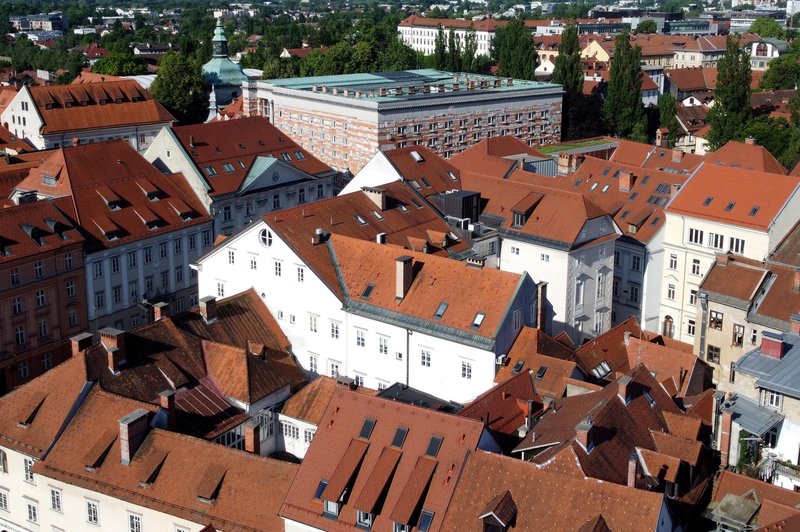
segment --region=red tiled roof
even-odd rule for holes
[[[373,530],[388,530],[392,519],[414,526],[417,522],[407,522],[415,509],[424,508],[434,513],[431,532],[439,530],[467,453],[476,448],[482,431],[481,423],[467,419],[343,390],[337,388],[311,445],[287,494],[280,512],[282,517],[324,530],[349,530],[355,526],[355,506],[368,506],[375,493],[385,493],[382,506],[375,509]],[[329,480],[333,484],[337,469],[344,468],[343,463],[355,459],[347,454],[352,441],[359,441],[360,448],[367,446],[358,466],[346,483],[349,495],[343,504],[336,521],[322,517],[322,502],[313,499],[321,480]],[[391,447],[398,427],[408,428],[407,434],[399,450],[402,454],[395,466],[385,455]],[[436,456],[425,457],[432,436],[443,438]],[[375,420],[371,433],[361,438],[362,426],[367,418]],[[386,485],[377,488],[379,479],[386,479]],[[394,467],[394,474],[386,475],[386,469]]]
[[[626,372],[630,369],[627,351],[624,340],[626,332],[632,336],[637,337],[641,336],[642,331],[635,317],[631,317],[605,333],[580,346],[575,352],[577,365],[589,376],[592,370],[604,361],[609,365],[612,371]]]
[[[196,523],[211,523],[215,529],[232,530],[275,530],[284,526],[277,514],[279,505],[297,470],[297,465],[258,456],[194,438],[157,429],[151,430],[127,466],[120,463],[120,438],[115,438],[104,460],[93,471],[87,471],[76,455],[100,441],[108,434],[116,435],[119,419],[141,407],[153,413],[154,407],[123,398],[95,389],[90,394],[45,461],[38,461],[33,468],[36,473],[98,493]],[[210,495],[211,503],[201,501],[199,497]],[[241,512],[242,504],[248,505],[248,512]],[[213,489],[208,490],[209,479],[214,482]]]
[[[135,80],[121,80],[97,83],[70,85],[33,86],[29,88],[33,101],[43,121],[41,134],[67,133],[71,131],[120,127],[130,125],[159,124],[169,125],[174,119],[165,108],[153,99],[150,93],[141,88]]]
[[[484,530],[484,522],[478,518],[489,501],[508,490],[517,508],[516,518],[513,530],[542,532],[572,530],[587,521],[587,511],[602,515],[611,530],[655,530],[658,526],[664,495],[587,478],[574,478],[538,469],[535,465],[515,459],[477,450],[469,455],[441,528],[442,532],[478,532]]]
[[[210,196],[214,196],[230,193],[239,189],[257,156],[272,156],[310,175],[318,176],[332,171],[330,167],[323,163],[270,123],[263,117],[250,117],[234,120],[215,121],[207,123],[174,127],[172,132],[187,154],[196,166],[198,171],[211,187]],[[206,171],[206,167],[213,167],[217,175],[211,175]],[[232,172],[226,171],[222,164],[229,164],[234,168]],[[284,154],[291,160],[283,158]]]
[[[567,385],[567,380],[576,373],[576,365],[574,361],[574,351],[568,348],[545,333],[535,328],[529,327],[523,327],[509,352],[505,363],[499,368],[494,382],[501,383],[515,376],[513,372],[519,362],[524,363],[520,369],[523,373],[530,370],[536,373],[543,367],[547,368],[541,378],[537,378],[535,382],[536,392],[541,396],[556,398],[564,396]]]
[[[536,393],[533,376],[526,371],[494,387],[480,395],[465,406],[458,415],[481,421],[492,431],[505,435],[514,435],[519,427],[525,424],[526,416],[534,416],[542,409],[543,399]],[[528,401],[532,401],[531,412],[528,412]]]
[[[707,155],[705,159],[705,165],[720,164],[732,167],[784,175],[788,174],[786,168],[765,148],[756,144],[744,143],[733,140],[731,140],[714,152]]]
[[[645,469],[645,473],[656,479],[665,481],[675,483],[678,475],[681,460],[677,458],[661,453],[646,449],[638,448],[636,450]]]
[[[321,420],[327,409],[335,390],[342,388],[333,378],[325,376],[319,376],[285,401],[281,411],[281,415],[304,421],[319,426]],[[367,395],[375,395],[375,390],[358,386],[357,392]]]
[[[800,182],[797,177],[756,171],[752,171],[720,165],[704,163],[684,186],[667,208],[667,212],[685,215],[766,231],[774,221],[791,195],[795,192]],[[708,198],[713,198],[709,205],[704,205]],[[729,211],[726,207],[732,203],[733,207]],[[736,182],[737,186],[731,187],[730,182]],[[757,211],[750,215],[757,206]]]
[[[0,263],[6,263],[41,254],[51,254],[63,247],[83,242],[83,237],[50,201],[31,202],[0,209]]]
[[[628,365],[632,368],[642,363],[654,374],[657,381],[666,387],[668,382],[675,395],[681,397],[687,394],[698,393],[704,389],[709,380],[706,376],[711,370],[709,366],[690,351],[686,352],[660,345],[656,343],[631,336],[626,346],[628,358]]]
[[[760,501],[769,500],[776,503],[791,507],[796,507],[800,506],[800,493],[794,492],[763,481],[728,471],[723,469],[715,480],[713,490],[711,496],[711,500],[715,502],[721,501],[724,496],[728,494],[732,494],[741,496],[753,490]]]
[[[388,151],[382,153],[397,171],[403,179],[411,184],[421,195],[426,196],[461,188],[460,173],[456,167],[424,146],[410,146]]]
[[[15,188],[21,192],[37,191],[41,197],[72,197],[65,202],[70,205],[69,216],[74,215],[78,224],[93,238],[91,247],[112,247],[137,239],[165,233],[176,229],[207,222],[210,218],[182,175],[178,174],[167,176],[157,170],[123,140],[119,140],[59,149],[52,153],[41,166],[32,170],[27,178]],[[160,225],[151,229],[144,220],[144,207],[160,220]],[[161,191],[160,199],[152,202],[144,192],[149,186]],[[120,198],[124,201],[114,209],[109,203]],[[189,212],[182,212],[184,204],[190,208]],[[57,201],[57,206],[61,209],[62,203]]]
[[[515,137],[502,136],[485,139],[451,158],[450,163],[462,171],[487,177],[504,178],[523,161],[533,158],[542,158],[546,156]]]

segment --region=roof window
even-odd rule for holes
[[[607,183],[606,186],[605,184],[601,190],[602,193],[604,193],[609,189],[609,185]]]
[[[382,220],[384,219],[382,215],[376,210],[373,210],[372,213],[375,217],[378,220]]]
[[[573,187],[577,187],[581,184],[582,180],[581,179],[577,179],[574,183]]]
[[[729,202],[725,209],[725,211],[726,211],[730,212],[734,207],[736,203],[734,202]]]
[[[405,427],[397,426],[396,432],[392,441],[392,447],[402,448],[407,435],[409,429]]]
[[[285,162],[289,162],[292,160],[290,155],[288,153],[284,152],[282,153],[281,154],[281,159]]]
[[[305,155],[300,151],[296,151],[294,152],[295,158],[299,161],[303,160],[305,159]]]
[[[422,208],[422,205],[417,199],[413,198],[412,197],[411,202],[418,208]]]
[[[748,216],[755,216],[758,212],[760,208],[759,206],[754,206],[750,211],[748,214],[750,215]]]
[[[416,190],[421,190],[422,187],[421,186],[418,182],[417,180],[410,180],[410,182],[412,185]]]
[[[231,173],[235,171],[235,169],[233,165],[229,163],[223,163],[223,168],[226,172]]]
[[[620,219],[624,220],[628,215],[629,215],[630,211],[624,211],[621,216]]]
[[[638,192],[633,192],[629,198],[629,200],[633,200],[638,196]]]
[[[547,366],[541,366],[537,371],[535,377],[537,380],[541,380],[544,376],[548,368]]]
[[[370,296],[375,287],[375,285],[370,283],[365,288],[361,295],[362,300],[363,299],[369,299]]]
[[[650,176],[649,175],[645,175],[641,182],[643,185],[646,184],[649,180]]]
[[[434,318],[438,320],[442,318],[448,307],[448,303],[442,301],[437,308],[436,313],[435,311]]]
[[[593,183],[590,189],[591,190],[595,190],[599,184],[600,183],[594,182],[596,183]]]
[[[512,370],[512,373],[516,375],[520,373],[524,365],[524,360],[520,360],[515,363],[515,364]]]
[[[424,157],[423,157],[416,151],[411,151],[410,154],[413,159],[416,163],[420,163],[424,162]]]
[[[361,225],[366,225],[367,222],[359,215],[354,215],[354,219]]]
[[[363,424],[360,432],[359,437],[365,439],[369,439],[376,424],[376,420],[370,418],[366,418]]]
[[[214,176],[219,175],[213,166],[206,166],[205,169],[206,174],[209,176]]]
[[[443,440],[443,437],[433,435],[430,440],[428,447],[426,451],[426,456],[437,457],[439,451]]]
[[[643,395],[647,400],[649,404],[651,407],[655,406],[656,402],[652,396],[647,391],[643,391]]]
[[[604,360],[599,364],[592,369],[591,372],[595,377],[599,379],[603,378],[608,375],[611,371],[609,364]]]
[[[485,313],[481,312],[478,312],[475,317],[471,325],[472,328],[479,329],[481,325],[485,318]]]
[[[239,160],[238,159],[238,164],[241,169],[245,169],[246,167],[243,161]]]
[[[431,186],[427,179],[423,176],[421,176],[420,179],[422,181],[426,188],[431,188]]]
[[[604,167],[606,168],[602,171],[601,176],[607,176],[610,171],[611,168],[609,167]]]
[[[713,199],[713,197],[707,197],[703,203],[703,206],[709,206]]]
[[[417,530],[420,532],[429,532],[434,517],[434,513],[428,510],[423,509],[420,516],[417,526]]]
[[[319,483],[315,492],[314,499],[317,500],[321,500],[321,497],[326,488],[328,484],[328,480],[327,480],[322,479]]]
[[[456,175],[451,171],[448,170],[447,173],[448,176],[451,180],[456,181],[457,179]]]
[[[400,204],[399,207],[400,211],[404,213],[408,212],[408,208],[406,205],[402,204]]]

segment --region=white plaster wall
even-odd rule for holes
[[[363,186],[375,187],[402,179],[400,175],[385,155],[381,152],[377,152],[370,160],[353,178],[338,195],[342,195],[360,191]]]
[[[0,491],[7,492],[9,511],[0,510],[0,528],[7,528],[11,531],[21,530],[26,531],[30,530],[35,531],[41,530],[38,526],[27,521],[27,502],[32,501],[37,504],[39,516],[39,522],[42,523],[42,516],[50,504],[49,491],[45,492],[42,486],[46,484],[46,480],[35,473],[32,483],[24,480],[24,459],[31,457],[5,447],[0,447],[7,454],[8,473],[0,473]],[[42,495],[47,492],[47,499]]]
[[[199,173],[196,167],[177,140],[170,128],[164,127],[143,154],[144,158],[151,163],[158,161],[168,168],[173,173],[182,173],[191,188],[206,208],[206,212],[210,212],[210,208],[212,201],[208,194],[205,179]]]
[[[276,428],[277,441],[278,449],[288,452],[300,459],[303,459],[311,443],[305,443],[305,432],[308,431],[316,432],[317,426],[306,421],[280,414],[278,415],[279,422]],[[297,439],[283,436],[282,425],[285,422],[297,426],[299,431],[299,436]]]

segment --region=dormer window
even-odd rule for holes
[[[113,200],[108,202],[108,204],[109,210],[114,211],[120,210],[122,208],[121,201],[117,199],[118,200]]]
[[[426,451],[426,456],[430,457],[435,458],[437,457],[443,441],[443,439],[441,436],[437,436],[433,435],[435,436],[431,436],[428,447]]]
[[[513,226],[516,227],[521,227],[523,226],[525,222],[525,218],[524,213],[519,213],[515,212],[514,214],[513,212]]]
[[[423,509],[420,516],[417,526],[417,530],[420,532],[429,532],[432,522],[433,522],[434,512],[427,510]]]
[[[57,182],[56,178],[55,176],[51,176],[43,173],[42,176],[42,184],[46,185],[47,186],[56,186]]]
[[[356,519],[356,526],[366,530],[370,530],[372,526],[373,522],[373,515],[367,512],[362,511],[358,509]]]

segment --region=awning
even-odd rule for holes
[[[774,427],[784,420],[784,415],[777,412],[769,408],[761,406],[753,400],[744,396],[737,394],[727,406],[728,409],[732,411],[732,421],[748,432],[757,436],[762,437]]]

